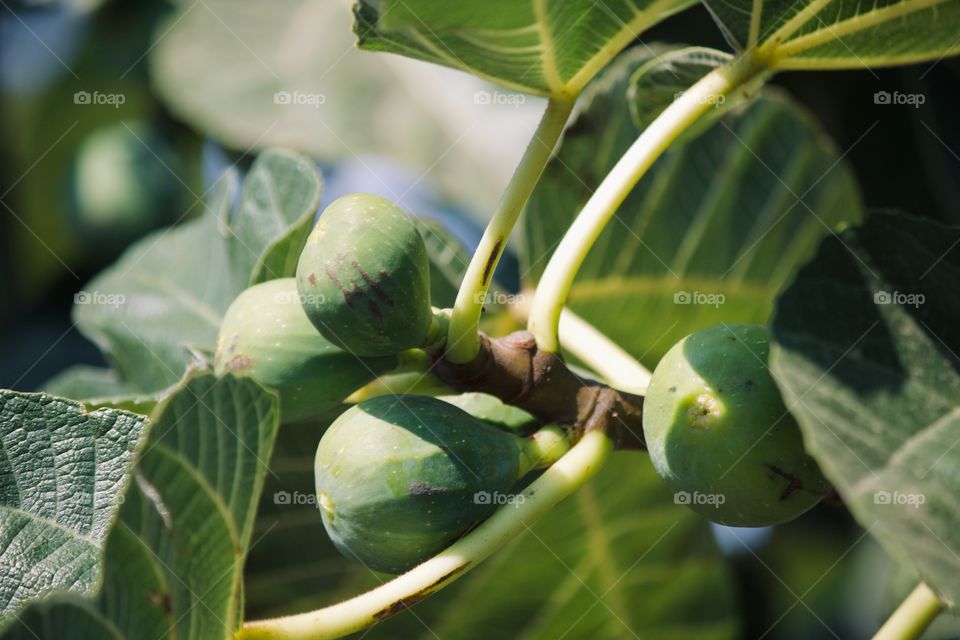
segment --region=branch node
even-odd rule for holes
[[[533,335],[526,331],[519,331],[500,338],[493,338],[481,333],[480,353],[468,363],[454,363],[440,355],[435,370],[439,378],[456,390],[485,392],[509,404],[525,409],[543,422],[561,425],[573,432],[577,440],[588,431],[599,430],[608,434],[620,448],[645,449],[642,433],[642,396],[619,391],[596,381],[580,377],[569,369],[560,355],[539,349]]]

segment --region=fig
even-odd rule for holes
[[[475,525],[490,516],[497,507],[512,500],[511,487],[534,463],[527,446],[529,441],[485,423],[449,403],[427,396],[386,396],[369,399],[347,410],[330,426],[319,443],[315,460],[316,491],[324,525],[335,546],[346,556],[376,570],[391,573],[404,572],[443,550]]]
[[[765,327],[754,325],[718,325],[691,334],[673,346],[656,367],[644,402],[643,427],[650,458],[658,474],[673,489],[676,503],[686,504],[712,521],[731,526],[761,526],[789,521],[815,506],[830,488],[813,459],[805,452],[800,429],[786,408],[768,368],[769,334]]]
[[[359,193],[341,197],[327,207],[309,237],[300,257],[296,273],[298,290],[303,295],[305,312],[320,333],[335,345],[360,356],[386,356],[411,348],[424,346],[433,320],[430,300],[429,263],[424,241],[412,219],[396,205],[381,196]]]
[[[171,179],[171,173],[180,174],[178,155],[168,139],[158,127],[145,120],[125,120],[97,128],[84,139],[77,150],[70,172],[71,194],[69,210],[74,228],[86,240],[112,247],[136,237],[172,218],[171,213],[179,209],[180,192],[175,188],[176,181]]]
[[[315,416],[340,403],[351,393],[397,365],[397,357],[361,358],[340,349],[322,336],[308,319],[302,307],[294,278],[286,278],[265,282],[246,289],[233,302],[226,313],[217,339],[214,365],[217,375],[227,374],[246,375],[277,391],[280,397],[282,422],[291,422]]]

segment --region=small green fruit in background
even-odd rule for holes
[[[813,459],[806,454],[798,425],[787,411],[768,368],[769,334],[765,327],[753,325],[718,325],[692,334],[675,344],[656,367],[644,402],[644,432],[651,460],[659,475],[675,493],[675,502],[686,504],[712,521],[732,526],[761,526],[789,521],[812,508],[830,488]]]
[[[175,151],[162,134],[147,121],[133,120],[100,126],[82,141],[72,166],[71,181],[73,220],[79,233],[97,240],[107,236],[111,242],[140,233],[178,215],[178,179],[172,171],[180,166]]]
[[[446,548],[475,524],[487,518],[510,497],[510,488],[531,466],[524,439],[477,420],[463,410],[439,399],[422,396],[385,396],[368,400],[349,409],[332,424],[319,443],[315,460],[316,490],[324,524],[332,541],[344,555],[378,571],[398,573],[408,570]]]
[[[341,197],[326,208],[311,234],[301,255],[297,269],[297,285],[308,317],[326,338],[349,352],[363,356],[382,356],[425,345],[433,317],[430,304],[429,263],[424,242],[412,219],[395,204],[379,196],[361,193]]]
[[[342,402],[350,393],[397,365],[396,357],[359,358],[338,348],[320,335],[304,313],[294,278],[271,280],[254,286],[241,293],[227,310],[217,341],[214,371],[219,375],[230,373],[249,376],[261,383],[276,390],[280,395],[282,421],[289,422],[314,416]]]

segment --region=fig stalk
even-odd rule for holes
[[[924,583],[920,583],[909,595],[885,623],[873,638],[873,640],[914,640],[921,637],[926,629],[943,610],[944,606],[935,593]]]
[[[448,343],[450,347],[449,357],[453,362],[464,363],[473,359],[481,347],[478,337],[478,326],[484,300],[506,243],[525,204],[540,178],[565,125],[574,104],[572,100],[550,98],[540,123],[503,195],[493,216],[490,221],[467,269],[457,296],[449,329]]]
[[[566,303],[575,276],[591,248],[616,211],[646,172],[677,138],[715,104],[718,97],[733,93],[767,70],[767,63],[746,52],[730,63],[712,71],[677,98],[645,129],[599,185],[569,228],[551,257],[537,287],[527,328],[535,335],[539,348],[555,353],[559,350],[558,328],[561,311]]]

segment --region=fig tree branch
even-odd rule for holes
[[[366,593],[319,610],[280,618],[249,622],[237,633],[237,640],[324,640],[354,633],[406,609],[459,578],[520,533],[564,499],[574,493],[600,470],[614,447],[614,440],[588,418],[579,428],[584,430],[580,440],[522,492],[523,498],[509,508],[503,508],[444,551],[408,572]],[[474,381],[486,384],[499,374],[510,374],[488,388],[507,394],[521,389],[520,399],[547,412],[550,408],[540,404],[560,390],[544,391],[554,380],[575,394],[600,396],[616,404],[609,387],[576,377],[557,355],[540,353],[528,333],[520,332],[495,341],[482,335],[479,355],[463,367],[441,360],[442,369],[457,368],[456,375],[473,373]],[[643,434],[638,422],[643,398],[623,393],[619,400],[629,405],[637,434]],[[581,411],[565,403],[563,412],[578,421]],[[632,380],[614,377],[610,381],[623,387],[632,384]]]
[[[574,441],[589,431],[601,431],[608,434],[619,448],[643,449],[642,411],[643,396],[620,391],[602,383],[579,376],[568,367],[559,354],[540,349],[531,333],[522,330],[500,338],[492,338],[480,333],[480,351],[471,362],[457,364],[441,356],[434,371],[439,378],[454,389],[487,393],[529,412],[544,422],[562,425],[568,428]]]

